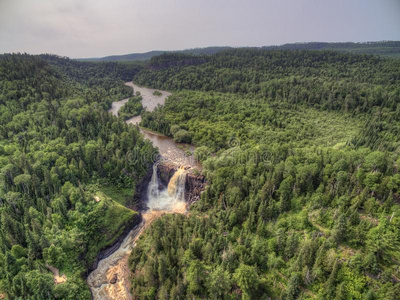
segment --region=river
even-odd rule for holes
[[[128,233],[118,249],[109,256],[99,261],[97,268],[90,273],[87,279],[94,300],[107,299],[129,300],[133,298],[130,292],[130,278],[131,274],[128,265],[129,256],[136,241],[140,235],[151,222],[166,213],[186,213],[186,203],[184,197],[184,188],[186,171],[183,166],[197,167],[197,165],[193,160],[192,156],[188,157],[182,147],[193,151],[194,147],[188,145],[176,144],[171,138],[148,131],[140,127],[140,130],[144,137],[152,141],[154,146],[158,148],[162,159],[181,167],[175,173],[170,180],[167,188],[160,191],[160,186],[159,179],[157,175],[157,165],[153,164],[153,173],[147,191],[148,201],[147,205],[149,209],[142,213],[143,221]],[[140,91],[143,99],[143,106],[150,111],[154,110],[157,105],[163,105],[170,93],[161,90],[162,96],[153,96],[154,90],[141,87],[129,82],[124,84],[132,87],[135,91]],[[117,116],[119,110],[128,100],[128,98],[113,103],[109,112]],[[140,117],[134,117],[126,121],[128,124],[138,124],[140,121]]]
[[[152,132],[143,128],[139,128],[144,137],[152,142],[154,147],[158,148],[163,161],[171,162],[178,166],[187,166],[200,169],[200,167],[194,160],[193,155],[188,157],[186,150],[187,150],[193,153],[194,149],[192,145],[183,144],[174,142],[172,138]],[[157,96],[153,95],[154,89],[140,87],[130,82],[126,82],[125,85],[132,87],[135,93],[139,91],[142,97],[142,106],[148,111],[152,111],[159,105],[163,105],[167,97],[171,95],[170,92],[158,90],[161,94],[161,96]],[[113,102],[109,112],[118,117],[118,110],[127,102],[129,98],[127,98],[119,101]],[[140,123],[141,119],[140,115],[131,118],[126,121],[126,123],[136,125]]]

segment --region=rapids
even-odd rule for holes
[[[147,189],[148,203],[147,202],[148,210],[143,213],[143,221],[129,232],[118,249],[106,258],[100,260],[96,269],[89,274],[87,281],[92,293],[93,299],[131,299],[130,290],[130,273],[128,267],[128,259],[137,239],[146,227],[154,220],[158,217],[166,213],[185,213],[186,209],[186,203],[184,197],[186,171],[182,168],[178,169],[174,174],[170,180],[167,188],[160,191],[160,185],[157,173],[157,164],[154,164],[152,176]]]
[[[157,173],[157,162],[153,166],[152,176],[147,189],[147,196],[148,200],[147,205],[148,209],[142,213],[142,222],[130,231],[117,250],[107,257],[99,261],[97,268],[90,273],[87,279],[94,300],[107,299],[112,299],[125,300],[132,299],[130,292],[130,273],[128,265],[128,259],[137,239],[151,222],[166,213],[186,213],[185,190],[185,182],[187,173],[184,168],[179,168],[171,178],[167,187],[162,190]],[[159,150],[162,160],[172,162],[177,165],[198,166],[193,161],[193,156],[187,157],[185,151],[181,149],[183,145],[178,146],[171,138],[164,136],[142,129],[139,129],[145,138],[150,140]],[[158,105],[162,105],[169,93],[161,90],[162,96],[158,97],[153,95],[154,90],[136,86],[130,82],[125,84],[141,92],[143,105],[147,110],[151,111]],[[129,99],[124,99],[113,103],[109,112],[118,116],[118,111]],[[128,123],[137,125],[140,120],[140,116],[136,116],[126,121]],[[195,148],[186,145],[192,152]]]

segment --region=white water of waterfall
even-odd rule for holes
[[[186,209],[186,205],[184,197],[186,174],[185,169],[178,169],[174,174],[170,180],[167,188],[161,191],[159,189],[159,182],[157,172],[157,164],[154,164],[152,177],[149,183],[147,193],[148,197],[148,201],[147,205],[149,209],[142,213],[143,217],[143,222],[138,226],[129,232],[118,249],[108,257],[100,260],[96,269],[89,274],[87,281],[92,293],[93,299],[98,300],[113,299],[124,300],[128,300],[132,299],[123,280],[129,280],[129,272],[125,277],[118,264],[127,265],[128,258],[134,246],[136,240],[140,235],[143,230],[151,221],[165,213],[185,213]],[[119,282],[125,288],[117,290],[118,284],[110,284],[110,278],[116,274]],[[118,295],[111,296],[115,291]]]
[[[184,201],[185,184],[186,178],[186,174],[184,168],[179,168],[174,174],[172,178],[170,179],[167,190],[168,190],[168,194],[169,196],[174,198],[178,201]]]
[[[155,198],[159,196],[160,194],[159,189],[159,185],[157,173],[157,163],[153,164],[153,171],[151,179],[149,183],[148,189],[147,194],[148,192],[148,197]]]
[[[179,202],[185,202],[184,196],[185,186],[186,174],[184,169],[178,169],[174,174],[170,180],[167,189],[159,191],[159,185],[157,173],[157,166],[156,163],[153,167],[153,173],[148,189],[148,201],[147,206],[152,210],[164,210],[168,211],[173,209]]]

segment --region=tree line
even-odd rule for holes
[[[91,299],[90,293],[84,279],[99,250],[113,242],[138,214],[104,196],[99,203],[92,198],[97,192],[96,185],[106,185],[132,189],[132,195],[136,185],[146,173],[155,151],[151,144],[143,139],[138,130],[106,112],[112,102],[128,96],[132,93],[124,85],[122,79],[126,70],[118,64],[96,64],[82,63],[54,56],[33,56],[25,54],[9,54],[0,57],[0,274],[0,292],[5,294],[11,299]],[[53,277],[47,266],[55,267],[68,277],[65,283],[54,285]],[[127,156],[131,152],[137,154]]]
[[[363,55],[345,54],[329,51],[268,51],[249,49],[239,49],[217,53],[198,65],[185,58],[184,63],[166,64],[167,60],[181,60],[180,56],[164,54],[162,58],[153,58],[147,68],[138,73],[134,79],[139,84],[174,91],[163,107],[142,114],[142,125],[177,139],[183,137],[197,146],[194,155],[202,161],[203,171],[209,183],[200,200],[192,205],[189,216],[166,216],[154,222],[147,233],[140,238],[130,257],[133,295],[138,299],[185,299],[189,298],[230,299],[394,299],[400,298],[399,277],[400,217],[399,134],[398,136],[400,97],[398,85],[400,68],[399,61]]]

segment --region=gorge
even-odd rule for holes
[[[93,299],[132,299],[130,292],[130,272],[128,266],[128,259],[136,241],[152,221],[165,214],[172,213],[185,214],[188,205],[198,199],[205,184],[204,176],[194,174],[189,170],[198,165],[191,156],[187,156],[184,150],[178,147],[171,138],[151,132],[141,128],[140,130],[144,137],[152,141],[153,145],[159,149],[160,160],[154,163],[151,170],[151,178],[149,182],[144,182],[143,195],[137,195],[143,203],[139,205],[145,207],[141,213],[142,217],[140,223],[134,226],[119,243],[110,247],[110,251],[106,251],[106,255],[101,256],[94,270],[88,275],[87,282],[91,291]],[[152,96],[152,90],[136,86],[128,81],[127,86],[133,87],[142,94],[144,107],[151,112],[158,105],[162,105],[169,93],[161,90],[162,96],[157,99]],[[118,116],[118,111],[129,99],[125,99],[113,103],[109,112]],[[125,121],[129,124],[138,124],[140,120],[140,115]],[[194,148],[189,146],[192,151]],[[157,101],[155,105],[153,100]]]
[[[7,54],[0,56],[0,288],[1,299],[248,299],[400,299],[400,61],[331,51],[271,51],[252,49],[235,49],[209,57],[200,57],[202,64],[194,64],[186,54],[164,54],[140,66],[108,63],[85,63],[51,55]],[[125,82],[132,79],[138,85],[155,88],[150,90]]]

